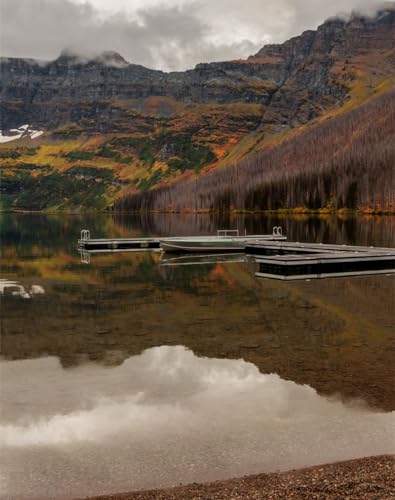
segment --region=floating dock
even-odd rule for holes
[[[90,230],[81,230],[81,237],[78,241],[78,250],[81,252],[100,253],[105,252],[134,251],[138,251],[147,250],[151,251],[160,250],[160,239],[158,238],[90,238]]]
[[[153,238],[117,238],[113,239],[100,239],[78,240],[78,249],[81,251],[88,251],[92,253],[128,251],[140,251],[144,250],[155,251],[160,251],[160,240]]]
[[[183,253],[190,253],[189,257],[161,258],[161,266],[208,264],[222,259],[224,262],[244,260],[231,253],[241,252],[254,261],[256,268],[255,276],[260,277],[287,280],[309,279],[376,274],[395,274],[395,248],[374,247],[288,242],[279,227],[275,227],[271,235],[239,236],[237,231],[218,231],[217,236],[201,237],[157,238],[134,238],[92,239],[88,230],[81,231],[81,237],[78,241],[78,249],[81,253],[81,262],[90,263],[90,254],[113,252],[156,251],[167,251]],[[221,254],[229,254],[229,258]]]
[[[172,247],[173,251],[184,252],[201,252],[205,251],[209,252],[218,251],[224,252],[245,251],[245,247],[248,241],[283,241],[287,239],[282,233],[281,227],[275,227],[272,234],[262,235],[239,236],[238,230],[219,230],[216,236],[194,237],[135,238],[119,238],[107,239],[103,238],[99,239],[90,237],[90,231],[85,229],[81,231],[81,237],[78,241],[78,250],[81,252],[97,253],[102,252],[141,251],[145,250],[152,251],[167,250]]]
[[[375,274],[391,274],[395,272],[395,248],[389,248],[317,244],[282,242],[255,242],[247,245],[246,253],[255,260],[257,267],[256,276],[286,280],[348,276]]]

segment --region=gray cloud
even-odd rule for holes
[[[33,57],[44,59],[53,59],[66,47],[83,54],[96,54],[104,50],[116,50],[131,62],[167,70],[186,69],[200,62],[233,59],[247,56],[257,51],[265,42],[280,42],[307,29],[315,28],[328,17],[356,9],[372,12],[384,2],[376,0],[279,0],[215,0],[169,0],[165,3],[152,5],[134,11],[104,12],[95,7],[95,0],[78,4],[71,0],[2,0],[1,9],[2,25],[0,50],[3,56]]]

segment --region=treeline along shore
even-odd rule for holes
[[[293,137],[277,145],[250,156],[235,165],[217,169],[188,181],[182,181],[162,186],[149,191],[131,193],[120,199],[113,206],[114,211],[151,211],[168,212],[209,211],[253,211],[280,210],[333,211],[345,209],[379,213],[395,213],[395,89],[359,107],[327,119],[296,133]]]

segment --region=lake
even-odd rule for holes
[[[89,263],[84,263],[75,247],[82,228],[90,229],[92,237],[110,237],[214,234],[218,228],[245,230],[249,233],[270,233],[274,225],[281,225],[289,240],[360,245],[395,246],[395,217],[289,217],[190,215],[51,215],[1,214],[1,341],[0,490],[3,498],[65,498],[206,481],[268,471],[275,471],[395,451],[395,397],[394,276],[383,275],[288,282],[256,278],[251,263],[231,259],[185,266],[166,265],[158,252],[120,253],[92,255]]]

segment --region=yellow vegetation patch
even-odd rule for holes
[[[20,162],[32,163],[39,166],[45,165],[49,165],[61,171],[67,168],[68,162],[62,155],[79,148],[83,142],[79,141],[75,141],[71,142],[67,142],[59,144],[42,144],[37,150],[34,155],[24,155],[19,158]]]

